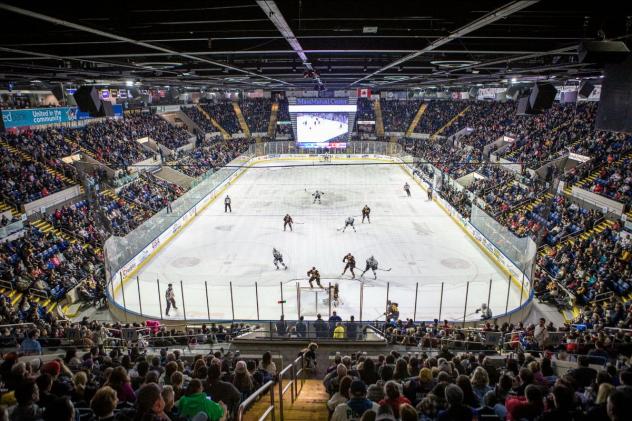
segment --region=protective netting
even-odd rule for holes
[[[124,237],[113,236],[107,239],[104,246],[107,275],[111,277],[168,229],[183,216],[194,209],[198,204],[226,180],[240,170],[239,165],[247,161],[251,156],[243,155],[238,159],[233,161],[231,167],[224,167],[214,172],[208,174],[197,182],[187,193],[171,203],[172,212],[168,213],[166,208],[161,210],[134,230]]]
[[[489,241],[498,249],[520,270],[531,280],[533,262],[537,251],[537,244],[529,237],[518,237],[506,227],[501,224],[476,205],[472,205],[472,209],[470,223]]]

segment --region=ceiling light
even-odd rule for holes
[[[480,72],[479,70],[475,69],[473,69],[472,72],[474,74],[479,74]]]
[[[367,72],[367,66],[364,66],[363,68],[363,72]]]
[[[399,65],[401,66],[398,66],[398,72],[402,72],[403,70],[403,66]]]
[[[511,80],[512,83],[516,83],[517,81],[517,80],[514,76]]]
[[[132,86],[134,85],[134,81],[130,80],[126,80],[125,84],[127,85],[125,86]]]

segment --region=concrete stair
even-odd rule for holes
[[[585,240],[591,237],[604,231],[604,230],[613,226],[615,222],[611,220],[604,220],[598,224],[590,230],[582,232],[578,235],[571,237],[566,240],[559,243],[555,247],[546,246],[540,251],[540,255],[547,255],[553,248],[559,250],[563,245],[575,243],[578,239]]]
[[[276,131],[276,127],[278,116],[278,110],[279,106],[278,102],[273,102],[271,106],[271,110],[270,119],[267,132],[268,137],[273,138],[275,135]]]
[[[239,102],[232,102],[233,109],[238,120],[241,129],[244,134],[247,138],[251,138],[251,133],[238,103]]]
[[[375,125],[376,135],[379,136],[384,136],[385,131],[384,128],[382,113],[380,100],[378,99],[377,99],[373,101],[373,105],[375,117]]]
[[[553,196],[553,194],[548,192],[534,200],[519,206],[515,209],[511,210],[510,215],[512,215],[518,212],[528,211],[532,211],[536,207],[546,200],[550,200]]]
[[[426,102],[422,102],[420,106],[411,123],[406,132],[406,136],[409,137],[414,133],[414,131],[422,117],[427,108],[427,104]]]
[[[172,168],[166,166],[162,166],[160,170],[154,174],[155,176],[180,186],[187,189],[191,188],[192,185],[195,180],[194,178]]]
[[[598,178],[598,176],[602,169],[606,166],[615,164],[619,164],[623,162],[627,159],[632,158],[632,153],[628,153],[612,164],[608,164],[606,163],[594,170],[591,174],[579,181],[573,185],[565,186],[564,192],[570,195],[572,192],[572,187],[577,186],[583,188],[587,188],[594,180]]]
[[[7,211],[10,211],[14,217],[19,219],[21,217],[22,213],[16,208],[0,200],[0,213],[3,213]]]
[[[464,115],[470,108],[470,106],[468,106],[452,118],[443,126],[436,131],[436,132],[432,134],[431,138],[434,138],[439,135],[446,129],[451,126],[454,122]]]
[[[328,410],[326,404],[329,398],[320,380],[306,380],[300,393],[296,401],[292,405],[289,389],[285,394],[283,402],[284,407],[283,416],[284,421],[328,421]],[[244,414],[243,421],[257,421],[271,402],[269,395],[265,395]],[[279,410],[278,401],[278,385],[275,385],[275,411]],[[277,411],[275,418],[280,419]],[[300,389],[300,379],[298,388]],[[283,385],[285,388],[285,380]]]
[[[223,139],[228,141],[231,137],[229,133],[211,116],[199,105],[195,105],[201,113],[210,121],[212,125],[218,129],[222,135]]]
[[[14,155],[18,156],[25,160],[29,162],[37,162],[43,165],[46,171],[53,176],[61,178],[66,184],[70,185],[77,184],[76,181],[69,178],[55,170],[49,167],[43,163],[35,160],[29,155],[22,151],[10,145],[4,141],[0,139],[0,144]]]

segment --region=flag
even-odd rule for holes
[[[357,95],[358,97],[369,98],[371,95],[371,89],[369,88],[364,88],[360,89],[357,89]]]

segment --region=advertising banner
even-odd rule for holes
[[[2,116],[4,123],[6,129],[21,127],[66,123],[93,118],[87,113],[81,113],[77,107],[57,107],[53,108],[42,108],[30,109],[8,110],[2,110]],[[123,117],[123,112],[122,105],[113,105],[115,117]]]

